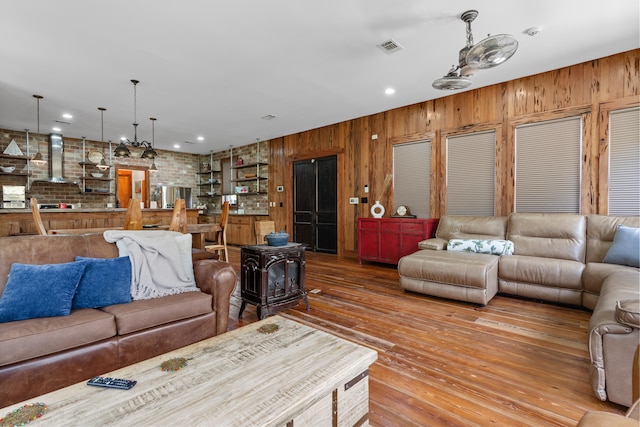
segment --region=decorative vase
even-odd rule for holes
[[[385,208],[381,205],[379,201],[376,201],[374,205],[372,205],[371,210],[370,209],[371,215],[375,218],[382,218],[385,212]]]

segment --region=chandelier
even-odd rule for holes
[[[114,156],[120,158],[129,157],[131,153],[126,144],[136,147],[143,147],[145,148],[141,156],[141,158],[153,160],[158,154],[153,148],[153,145],[145,140],[141,141],[138,141],[137,134],[137,129],[138,125],[137,120],[137,98],[136,87],[139,82],[138,80],[132,79],[134,94],[134,137],[133,141],[125,138],[122,138],[119,145],[114,151]],[[152,124],[155,119],[152,117]]]

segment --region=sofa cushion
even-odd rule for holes
[[[490,216],[486,217],[478,216],[468,216],[446,215],[439,219],[436,237],[446,240],[455,239],[505,239],[507,226],[507,221],[508,217],[500,216]]]
[[[640,227],[640,216],[609,216],[603,215],[591,214],[587,216],[587,247],[586,262],[602,262],[613,241],[617,227],[620,224],[631,227]]]
[[[7,365],[79,347],[115,336],[116,332],[115,322],[112,315],[95,309],[83,309],[73,311],[69,316],[22,320],[0,324],[0,366]]]
[[[506,240],[478,240],[452,239],[448,241],[447,250],[461,252],[469,252],[493,255],[513,255],[513,242]]]
[[[640,270],[631,267],[615,264],[607,264],[599,262],[587,262],[582,278],[583,282],[583,306],[593,310],[596,304],[598,296],[600,293],[604,282],[611,274],[628,271],[630,272],[634,271],[638,272]]]
[[[603,263],[616,264],[640,268],[640,228],[627,227],[623,225],[618,225],[615,234],[613,242],[603,260]]]
[[[109,259],[76,257],[77,262],[84,263],[85,269],[73,299],[72,309],[87,308],[96,308],[116,304],[131,302],[131,265],[129,257],[107,258]]]
[[[536,257],[570,260],[583,263],[585,259],[586,247],[586,220],[584,216],[576,214],[556,213],[512,213],[509,219],[507,239],[513,241],[515,247],[514,254]]]
[[[212,296],[203,292],[196,291],[160,297],[148,300],[135,300],[127,304],[119,304],[101,308],[101,310],[111,314],[115,317],[118,335],[122,335],[168,323],[212,312]]]
[[[616,321],[623,324],[636,328],[640,328],[640,299],[632,299],[628,300],[620,300],[616,302]]]
[[[514,255],[507,257],[501,257],[499,265],[498,274],[499,278],[506,281],[527,284],[532,284],[544,286],[577,290],[582,290],[582,275],[585,265],[579,262],[568,260]]]
[[[398,271],[401,276],[419,279],[432,282],[484,289],[490,282],[497,286],[497,269],[499,257],[490,255],[462,252],[422,250],[401,258],[398,265]]]
[[[45,317],[60,316],[66,316],[70,314],[73,297],[85,267],[83,264],[73,263],[31,265],[14,263],[11,267],[7,284],[0,300],[0,322],[6,322]]]

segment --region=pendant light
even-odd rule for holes
[[[153,118],[150,118],[152,125],[152,143],[146,147],[143,153],[142,152],[141,158],[149,159],[154,160],[157,155],[158,155],[154,148],[153,148],[155,136],[155,121],[158,119],[151,117]]]
[[[101,141],[104,147],[104,128],[103,115],[105,110],[106,112],[106,108],[100,107],[98,107],[98,110],[100,110],[101,118]],[[108,169],[109,169],[109,165],[107,164],[105,160],[104,151],[102,153],[102,157],[101,161],[95,166],[100,170],[104,171]]]
[[[37,101],[37,133],[38,137],[36,137],[38,146],[38,150],[34,157],[31,160],[35,165],[42,166],[47,163],[40,151],[40,130],[39,126],[40,118],[40,114],[39,109],[40,99],[43,99],[43,96],[33,94],[33,96]]]
[[[153,159],[157,154],[149,142],[145,141],[137,141],[137,129],[138,125],[137,120],[137,94],[136,87],[139,82],[138,80],[132,79],[131,81],[133,85],[134,93],[134,137],[133,141],[123,138],[121,139],[120,143],[114,151],[114,155],[121,158],[125,157],[129,157],[131,153],[126,144],[136,147],[144,146],[145,149],[141,156],[142,158]]]
[[[155,144],[155,124],[156,118],[149,118],[152,122],[152,146],[151,151],[153,152],[152,163],[151,167],[149,169],[150,172],[157,172],[158,170],[155,164],[155,157],[157,157],[157,154],[153,148]],[[147,152],[148,149],[144,151]],[[143,158],[144,156],[145,152],[144,154],[143,152]]]

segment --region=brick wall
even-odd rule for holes
[[[27,198],[36,197],[40,203],[50,204],[63,202],[79,205],[84,208],[105,208],[109,203],[115,205],[115,195],[104,194],[81,194],[83,170],[81,163],[91,151],[99,151],[104,153],[106,162],[126,169],[126,166],[151,166],[150,160],[139,159],[142,149],[130,147],[132,152],[131,157],[124,159],[109,158],[110,151],[108,143],[86,140],[84,146],[81,139],[63,137],[64,145],[64,179],[74,183],[63,184],[46,182],[49,177],[49,165],[37,166],[23,160],[0,158],[0,165],[16,165],[16,171],[29,169],[31,177],[12,175],[0,175],[0,185],[26,185],[28,190]],[[198,155],[161,150],[157,150],[159,155],[155,160],[158,172],[150,174],[150,188],[160,185],[171,185],[191,187],[193,194],[197,194],[197,185]],[[26,156],[27,154],[26,132],[1,129],[0,134],[0,153],[4,151],[13,139]],[[96,181],[86,181],[87,188],[101,190],[107,193],[115,193],[116,179],[110,182]],[[39,135],[41,153],[48,161],[48,135]],[[30,134],[28,154],[32,157],[38,149],[34,141],[34,134]],[[99,172],[96,168],[86,165],[84,173],[88,176],[92,172]],[[114,178],[114,167],[104,174]],[[113,150],[117,144],[112,144]]]

